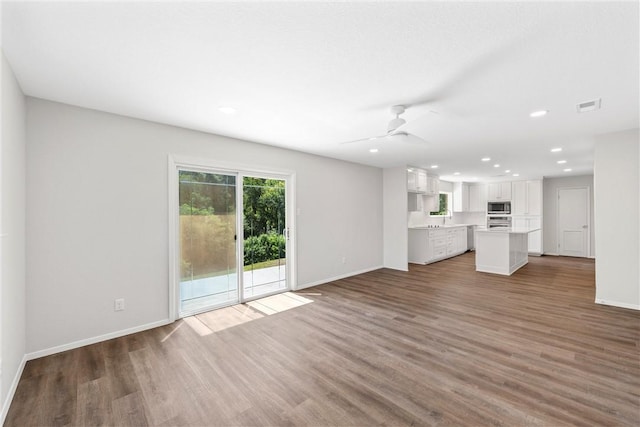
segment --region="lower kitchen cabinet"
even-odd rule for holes
[[[426,264],[438,261],[461,254],[467,251],[467,226],[460,226],[461,227],[425,228],[413,228],[409,229],[409,247],[408,254],[410,263]]]

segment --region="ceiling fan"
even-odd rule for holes
[[[348,144],[366,141],[382,140],[387,139],[394,139],[392,138],[400,139],[404,142],[424,144],[428,142],[417,136],[402,130],[402,127],[408,122],[399,116],[404,113],[408,107],[404,105],[395,105],[390,108],[390,112],[395,116],[387,125],[387,133],[383,135],[360,139],[343,142],[340,144]]]

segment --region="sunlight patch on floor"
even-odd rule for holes
[[[289,292],[275,295],[249,302],[246,304],[266,315],[271,315],[304,305],[313,302],[312,300]]]
[[[199,336],[206,336],[219,331],[270,315],[285,311],[294,308],[313,302],[313,300],[304,297],[290,292],[274,295],[249,302],[245,304],[239,304],[183,318],[183,321],[196,332]]]
[[[183,317],[183,321],[195,331],[198,335],[203,336],[209,335],[214,332],[195,316]]]

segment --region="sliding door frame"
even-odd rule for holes
[[[287,290],[293,290],[297,288],[295,215],[295,172],[288,170],[277,170],[261,166],[224,162],[203,158],[198,158],[168,154],[168,223],[169,227],[168,256],[168,271],[169,281],[168,306],[170,322],[178,319],[180,315],[180,273],[178,255],[180,233],[179,222],[179,170],[187,170],[210,173],[218,173],[236,176],[236,229],[237,237],[236,249],[239,301],[244,302],[255,298],[245,299],[242,276],[244,263],[243,254],[243,180],[245,176],[265,178],[281,179],[285,181],[285,193],[286,201],[285,226],[288,231],[288,238],[286,242],[286,270]],[[259,297],[269,296],[268,293]]]

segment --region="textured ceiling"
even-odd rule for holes
[[[520,178],[592,173],[593,135],[639,127],[639,2],[413,2],[362,3],[358,2],[213,3],[199,2],[2,2],[2,47],[26,95],[382,167],[402,165],[428,166],[438,164],[437,172],[447,180],[506,180],[505,170],[520,174]],[[385,134],[390,105],[408,104],[405,130],[428,141],[417,145],[399,138],[345,144],[341,142]],[[602,97],[602,109],[577,115],[576,103]],[[546,116],[532,120],[528,113],[541,109],[550,110]],[[229,116],[218,111],[219,106],[233,106],[238,112]],[[564,147],[561,155],[548,152],[554,146]],[[492,157],[492,162],[480,162],[482,156]],[[379,153],[368,153],[375,146]]]

